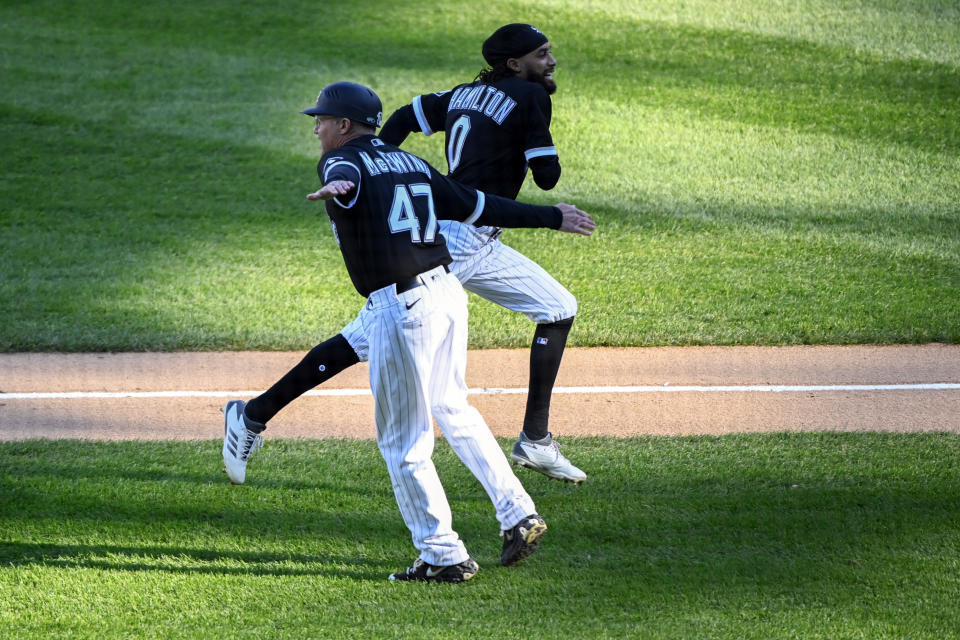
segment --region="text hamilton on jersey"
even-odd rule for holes
[[[449,103],[448,111],[457,110],[469,110],[482,112],[500,125],[518,103],[509,97],[502,91],[491,85],[468,86],[455,89]]]

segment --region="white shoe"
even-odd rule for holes
[[[523,432],[511,451],[510,458],[514,464],[534,470],[557,480],[579,484],[583,482],[587,476],[583,471],[575,466],[560,452],[559,447],[550,434],[544,440],[536,441],[529,440]]]
[[[246,428],[243,413],[245,404],[242,400],[229,401],[223,409],[225,423],[224,428],[225,433],[222,453],[226,471],[232,484],[243,484],[245,480],[245,473],[248,460],[254,452],[262,447],[263,439],[261,435]]]

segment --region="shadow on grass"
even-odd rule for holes
[[[383,572],[366,568],[371,563],[365,558],[331,555],[283,554],[254,551],[246,552],[188,548],[172,546],[129,546],[105,545],[52,544],[8,542],[0,544],[0,566],[17,567],[36,565],[47,567],[96,569],[126,571],[154,571],[232,575],[262,575],[285,576],[313,575],[361,580],[384,580]]]
[[[960,148],[960,129],[954,116],[960,112],[960,71],[952,65],[855,51],[848,47],[819,44],[795,38],[638,20],[612,25],[593,24],[596,39],[581,33],[577,40],[582,56],[567,61],[572,73],[582,73],[587,86],[598,95],[610,94],[617,101],[675,112],[689,110],[708,119],[717,118],[730,122],[841,136],[853,141],[905,145],[930,152],[949,154]]]
[[[367,489],[346,479],[314,479],[307,475],[292,476],[289,472],[275,473],[276,469],[264,468],[264,459],[271,454],[259,454],[260,459],[251,464],[251,470],[245,486],[233,487],[225,473],[221,456],[222,441],[212,442],[208,445],[202,469],[186,470],[175,464],[153,461],[149,468],[119,465],[114,462],[103,463],[81,459],[75,460],[46,460],[17,471],[19,477],[23,479],[85,481],[127,483],[146,483],[170,486],[188,484],[200,487],[223,488],[239,492],[269,489],[274,490],[355,492],[365,496]],[[73,440],[78,444],[93,447],[115,444],[96,440]]]
[[[3,201],[6,217],[0,248],[7,255],[0,268],[0,308],[7,320],[0,332],[0,350],[158,350],[228,348],[307,348],[298,336],[335,334],[353,314],[334,311],[353,293],[347,278],[316,277],[327,269],[344,275],[341,258],[320,209],[307,207],[302,195],[316,179],[312,161],[302,158],[301,138],[291,139],[290,153],[247,143],[222,126],[196,127],[194,119],[160,118],[106,118],[100,109],[101,91],[80,78],[73,89],[82,108],[53,116],[46,105],[19,102],[0,105],[0,125],[13,133],[0,146],[10,166]],[[931,153],[960,149],[960,91],[960,72],[946,65],[884,60],[784,38],[632,22],[600,35],[595,55],[610,54],[611,69],[596,69],[601,86],[626,86],[621,101],[656,109],[687,109],[707,117],[843,135],[857,141],[879,141],[915,146]],[[843,248],[844,234],[897,239],[877,256],[881,272],[907,274],[937,284],[938,298],[950,300],[957,267],[951,256],[902,269],[901,251],[944,245],[959,232],[956,211],[932,211],[900,203],[854,206],[844,201],[800,207],[777,207],[718,201],[655,201],[638,188],[598,202],[578,197],[578,204],[596,214],[602,226],[621,221],[631,234],[640,225],[656,232],[755,229],[789,233],[786,243],[817,230]],[[141,77],[123,61],[99,70],[102,75],[133,74],[132,87],[170,87],[185,78]],[[619,62],[614,54],[630,26],[642,28],[644,45]],[[112,100],[134,114],[157,101],[149,94],[119,92]],[[300,325],[270,321],[290,313],[272,306],[285,295],[297,300]],[[571,73],[594,78],[588,61],[570,61]],[[154,50],[136,51],[156,74]],[[60,82],[39,83],[38,92],[61,90]],[[276,127],[276,104],[260,105]],[[189,111],[192,103],[173,100],[170,109]],[[396,34],[398,48],[409,47],[408,34]],[[432,59],[426,56],[409,74],[429,66]],[[760,258],[762,265],[777,263],[779,254]],[[213,85],[229,95],[230,88],[222,78]],[[872,282],[872,274],[854,273],[861,282]],[[865,341],[886,340],[874,331]],[[190,84],[204,81],[186,73]],[[904,306],[926,308],[909,299]],[[932,337],[945,335],[936,326]]]
[[[577,576],[581,584],[563,585],[565,593],[587,600],[594,585],[604,583],[644,609],[646,597],[694,594],[716,601],[759,592],[771,599],[828,600],[866,588],[879,591],[920,588],[938,599],[954,580],[950,571],[960,540],[958,519],[960,458],[957,434],[832,434],[827,433],[705,438],[565,439],[566,450],[591,476],[574,494],[525,476],[524,482],[551,528],[536,561],[542,575]]]
[[[956,434],[783,434],[713,438],[568,438],[566,451],[591,474],[586,485],[571,488],[522,471],[521,478],[551,528],[539,553],[518,572],[490,572],[498,580],[524,580],[537,594],[561,581],[568,596],[587,601],[598,584],[632,602],[650,594],[706,593],[719,588],[736,591],[771,590],[772,595],[798,592],[811,599],[820,591],[869,585],[893,589],[899,581],[942,590],[945,578],[934,567],[948,567],[960,542],[956,505],[960,504],[960,448]],[[341,458],[315,453],[324,443],[287,442],[274,468],[261,470],[262,474],[291,473],[307,458],[315,462],[302,472],[312,478],[345,478],[351,489],[299,490],[259,487],[204,487],[191,482],[116,481],[113,476],[70,478],[61,469],[41,471],[48,455],[82,458],[91,470],[97,459],[135,468],[160,450],[180,452],[170,458],[173,471],[193,479],[196,459],[189,444],[0,443],[0,489],[5,499],[0,521],[7,540],[0,549],[3,566],[48,565],[122,570],[285,575],[312,574],[382,580],[381,572],[360,568],[378,562],[354,551],[357,543],[393,551],[409,545],[376,450],[370,443],[336,442]],[[495,564],[495,520],[486,494],[446,445],[440,442],[434,457],[451,503],[455,526],[484,567]],[[71,540],[94,534],[114,540],[174,539],[210,540],[186,547],[167,544],[77,544]],[[218,546],[293,546],[297,552],[217,551]],[[304,554],[304,544],[323,551]]]
[[[15,441],[0,441],[0,461],[6,460],[5,468],[19,477],[53,481],[136,482],[166,484],[186,483],[204,486],[232,488],[223,471],[222,440],[162,441],[115,441],[72,439],[27,439]],[[335,462],[374,465],[378,472],[383,465],[376,444],[371,440],[295,440],[275,439],[252,459],[246,486],[232,487],[237,492],[276,489],[295,491],[318,491],[355,492],[359,495],[368,495],[369,490],[360,470],[327,476],[312,473],[310,468]],[[352,452],[349,460],[339,451],[341,443]]]
[[[199,526],[211,536],[227,535],[248,539],[288,539],[311,536],[349,540],[402,530],[385,468],[373,442],[343,447],[350,452],[336,456],[337,441],[274,442],[269,455],[259,454],[256,476],[251,473],[245,486],[232,486],[221,470],[220,445],[215,441],[185,443],[163,442],[115,442],[36,440],[0,443],[0,494],[4,495],[0,518],[8,522],[60,521],[73,530],[142,531],[151,536],[167,525],[191,534]]]
[[[955,117],[960,106],[960,71],[953,65],[911,58],[877,36],[877,49],[894,49],[883,55],[791,37],[636,18],[599,19],[591,9],[575,7],[554,12],[549,33],[555,34],[563,89],[574,86],[626,106],[640,104],[674,110],[688,109],[708,117],[767,126],[842,135],[851,139],[908,145],[931,151],[951,153],[960,148],[960,131]],[[43,86],[61,72],[75,85],[74,106],[81,111],[102,106],[104,93],[131,104],[127,111],[136,114],[168,98],[171,87],[188,88],[202,96],[219,95],[232,102],[250,87],[234,88],[230,83],[254,83],[259,94],[278,95],[307,73],[329,75],[348,68],[356,80],[384,75],[409,76],[414,83],[405,99],[422,92],[438,91],[473,78],[481,66],[480,45],[487,29],[473,20],[453,21],[412,9],[393,9],[390,21],[358,27],[356,7],[328,9],[345,15],[328,38],[318,39],[301,17],[313,7],[255,5],[238,14],[231,3],[210,2],[174,9],[162,5],[132,12],[119,11],[114,3],[88,7],[83,18],[63,9],[58,15],[45,6],[43,22],[64,23],[69,33],[53,45],[47,37],[42,42],[49,55],[26,75],[32,92],[62,93],[63,80]],[[418,86],[417,78],[440,71],[449,74],[448,86]],[[23,46],[29,54],[37,45],[25,38]],[[159,57],[172,61],[165,67],[152,64]],[[155,104],[138,108],[136,102],[146,98]],[[369,4],[365,9],[379,16],[383,11]],[[49,71],[41,67],[56,59]]]

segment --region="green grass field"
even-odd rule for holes
[[[390,584],[384,577],[413,561],[412,549],[375,444],[369,441],[272,441],[251,463],[246,485],[232,488],[220,472],[219,443],[81,443],[76,441],[0,443],[0,492],[5,506],[0,521],[0,637],[9,638],[695,638],[871,638],[960,638],[960,530],[958,526],[960,439],[955,435],[781,434],[707,438],[567,439],[591,479],[578,488],[523,471],[523,479],[550,527],[539,552],[512,568],[499,567],[498,525],[485,493],[442,441],[435,456],[461,536],[482,567],[474,579],[463,585]]]
[[[90,0],[82,5],[42,1],[0,4],[0,81],[8,89],[0,101],[0,350],[131,350],[304,349],[337,332],[360,308],[320,206],[303,198],[317,186],[318,144],[301,109],[330,81],[350,78],[375,87],[389,112],[420,94],[471,79],[481,66],[480,43],[498,25],[521,19],[542,25],[559,59],[553,130],[565,173],[553,193],[526,187],[521,197],[540,203],[571,201],[594,213],[601,230],[590,240],[546,231],[508,231],[506,241],[543,264],[580,299],[580,313],[570,341],[576,345],[870,343],[960,341],[960,8],[954,0],[899,2],[891,0],[721,0],[584,3],[565,1],[478,6],[456,2],[388,4],[363,0],[333,7],[301,2],[160,2],[130,5]],[[527,319],[473,298],[471,346],[525,346],[531,333]],[[408,147],[442,167],[442,140],[413,135]]]
[[[388,113],[418,95],[470,80],[480,68],[479,43],[500,24],[523,20],[543,27],[559,60],[552,129],[565,173],[553,193],[526,187],[520,197],[536,203],[573,202],[593,213],[601,228],[593,238],[511,229],[505,241],[545,265],[581,302],[571,346],[960,342],[960,7],[955,0],[693,0],[503,3],[353,1],[345,4],[208,0],[135,3],[0,0],[0,351],[305,350],[352,320],[362,301],[350,285],[324,213],[303,195],[316,188],[319,147],[302,110],[328,82],[350,78],[376,88]],[[520,473],[551,528],[541,551],[516,568],[498,568],[497,524],[483,491],[440,441],[436,457],[460,533],[483,568],[464,586],[390,584],[384,577],[415,559],[374,442],[271,440],[252,462],[247,486],[231,487],[220,472],[220,443],[0,442],[0,638],[518,638],[939,639],[960,637],[960,439],[954,434],[807,434],[697,438],[563,439],[591,479],[579,488]],[[529,343],[528,320],[471,298],[471,347],[520,347]],[[442,167],[442,141],[413,136],[405,147]]]

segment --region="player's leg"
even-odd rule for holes
[[[443,334],[448,321],[444,314],[435,312],[423,286],[400,294],[370,295],[374,304],[370,329],[370,384],[374,395],[378,445],[390,475],[397,503],[415,546],[420,551],[419,560],[431,567],[449,567],[466,562],[470,557],[452,526],[452,517],[446,497],[432,460],[434,441],[433,422],[425,392],[430,379],[435,354],[436,336]],[[417,563],[406,573],[394,574],[394,579],[406,579],[408,573],[418,571]],[[407,310],[405,304],[419,299],[420,303]]]
[[[577,310],[576,298],[534,261],[499,241],[494,241],[484,248],[479,261],[474,263],[464,284],[465,288],[490,301],[525,315],[537,324],[531,346],[528,393],[522,434],[512,449],[511,458],[515,463],[541,472],[555,479],[577,483],[586,479],[586,474],[574,465],[561,453],[549,430],[549,413],[552,394],[569,333]]]
[[[569,332],[577,309],[576,299],[537,263],[496,239],[499,232],[489,227],[479,228],[453,221],[439,221],[453,259],[451,269],[466,289],[504,307],[524,314],[537,324],[531,349],[528,396],[522,432],[531,440],[543,440],[549,436],[549,410],[552,393]]]
[[[247,402],[236,400],[228,402],[223,411],[225,419],[223,457],[226,471],[232,483],[241,485],[245,480],[245,470],[250,457],[262,443],[261,433],[266,429],[267,423],[283,408],[299,396],[367,357],[368,345],[363,331],[364,313],[363,309],[355,320],[346,326],[341,333],[317,345],[303,357],[301,361],[261,395]]]
[[[523,427],[523,432],[531,441],[541,440],[549,436],[549,418],[550,404],[553,390],[567,340],[574,318],[572,317],[554,322],[537,324],[531,346],[530,357],[530,372],[527,402]]]
[[[450,320],[447,333],[443,335],[434,358],[434,371],[428,388],[434,415],[449,444],[461,460],[481,483],[494,506],[504,541],[501,564],[511,565],[523,559],[536,550],[547,527],[542,518],[538,515],[533,501],[513,472],[503,452],[478,411],[468,403],[465,379],[467,348],[467,306],[466,295],[455,277],[449,276],[436,287],[445,297],[445,308]]]
[[[251,400],[246,404],[245,417],[264,425],[282,409],[295,399],[360,361],[354,349],[341,333],[317,345],[306,354],[301,361],[261,395]]]

